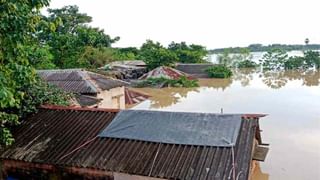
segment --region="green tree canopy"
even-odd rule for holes
[[[92,17],[91,17],[84,13],[80,13],[77,6],[66,6],[60,9],[48,9],[49,17],[43,17],[47,23],[51,25],[54,24],[56,25],[54,32],[48,31],[42,31],[39,35],[41,41],[47,44],[51,47],[50,51],[53,56],[53,61],[56,66],[60,68],[73,68],[78,67],[79,61],[78,63],[79,58],[84,56],[83,53],[88,57],[87,47],[98,48],[107,47],[111,47],[111,44],[119,40],[119,37],[112,38],[108,35],[104,33],[104,31],[98,28],[94,28],[87,25],[92,21]]]
[[[31,53],[31,51],[37,50],[40,43],[35,39],[36,30],[41,21],[39,10],[40,8],[49,4],[49,0],[1,0],[0,5],[0,86],[0,143],[7,145],[12,143],[13,139],[10,131],[10,127],[19,124],[19,118],[32,111],[40,104],[48,102],[51,103],[66,103],[64,96],[57,96],[56,92],[40,81],[37,77],[35,70],[31,65],[29,61],[35,63],[37,56],[42,56],[41,52]]]
[[[206,48],[200,45],[196,45],[194,44],[188,45],[184,42],[179,43],[171,42],[173,43],[169,44],[168,49],[169,50],[176,54],[177,57],[179,62],[186,63],[201,63],[206,62],[204,58],[206,57],[208,52],[207,52]]]
[[[140,51],[139,58],[145,61],[149,69],[152,69],[161,66],[169,66],[173,65],[174,62],[177,62],[178,58],[177,58],[176,54],[162,46],[159,42],[154,43],[152,40],[148,40],[141,46]]]

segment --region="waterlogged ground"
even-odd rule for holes
[[[272,180],[311,180],[320,179],[320,71],[314,71],[302,72],[297,71],[275,72],[267,72],[263,73],[255,70],[244,70],[236,72],[232,79],[204,79],[200,80],[201,87],[197,88],[170,88],[158,89],[142,88],[137,90],[153,96],[149,99],[133,108],[140,109],[153,109],[175,111],[206,112],[220,113],[222,108],[225,113],[265,113],[270,115],[260,120],[262,130],[263,128],[262,137],[265,143],[271,143],[270,150],[265,162],[260,164],[261,167],[257,169],[255,176],[255,180],[267,179]]]

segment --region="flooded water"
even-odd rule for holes
[[[235,72],[234,76],[230,79],[204,79],[200,80],[200,87],[196,88],[169,88],[159,89],[143,88],[135,90],[149,94],[153,97],[134,107],[136,109],[144,109],[197,112],[207,112],[220,113],[222,108],[225,113],[264,113],[269,115],[260,120],[263,141],[270,144],[270,150],[265,162],[260,163],[260,167],[254,176],[256,180],[260,179],[279,180],[311,180],[320,179],[320,71],[301,72],[297,71],[273,72],[268,72],[262,73],[255,70],[243,70]]]

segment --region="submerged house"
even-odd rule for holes
[[[179,78],[184,76],[188,78],[188,79],[192,79],[193,78],[189,75],[176,69],[169,67],[165,66],[162,66],[158,67],[145,74],[138,79],[143,80],[150,78],[161,78],[161,77],[169,79],[179,79]]]
[[[31,179],[93,179],[116,180],[149,180],[172,179],[228,179],[249,180],[252,171],[251,167],[255,152],[262,144],[260,135],[259,120],[260,115],[230,115],[199,113],[170,112],[135,110],[119,110],[102,109],[49,107],[40,108],[38,113],[28,117],[13,133],[15,140],[14,144],[1,152],[1,166],[2,178]]]
[[[112,108],[121,109],[125,108],[125,86],[129,84],[123,81],[104,76],[99,74],[84,70],[80,69],[65,69],[61,70],[38,70],[37,72],[39,76],[50,84],[54,85],[63,90],[67,92],[75,94],[76,100],[76,105],[88,107]]]
[[[99,69],[106,70],[110,73],[115,75],[118,79],[127,79],[125,80],[132,79],[137,79],[147,72],[147,67],[145,62],[141,60],[124,60],[120,61],[116,61],[112,62],[105,66]]]

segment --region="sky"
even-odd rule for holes
[[[105,33],[111,35],[112,37],[119,36],[121,40],[112,45],[115,47],[139,47],[148,39],[154,40],[166,45],[173,41],[178,42],[184,41],[188,43],[200,44],[205,46],[209,49],[226,47],[247,46],[250,44],[258,43],[267,45],[272,43],[291,44],[303,44],[306,38],[310,38],[310,44],[320,44],[320,25],[319,21],[320,13],[320,0],[63,0],[51,0],[50,8],[60,8],[67,5],[78,5],[80,12],[85,13],[93,17],[93,22],[89,25],[103,29]]]

